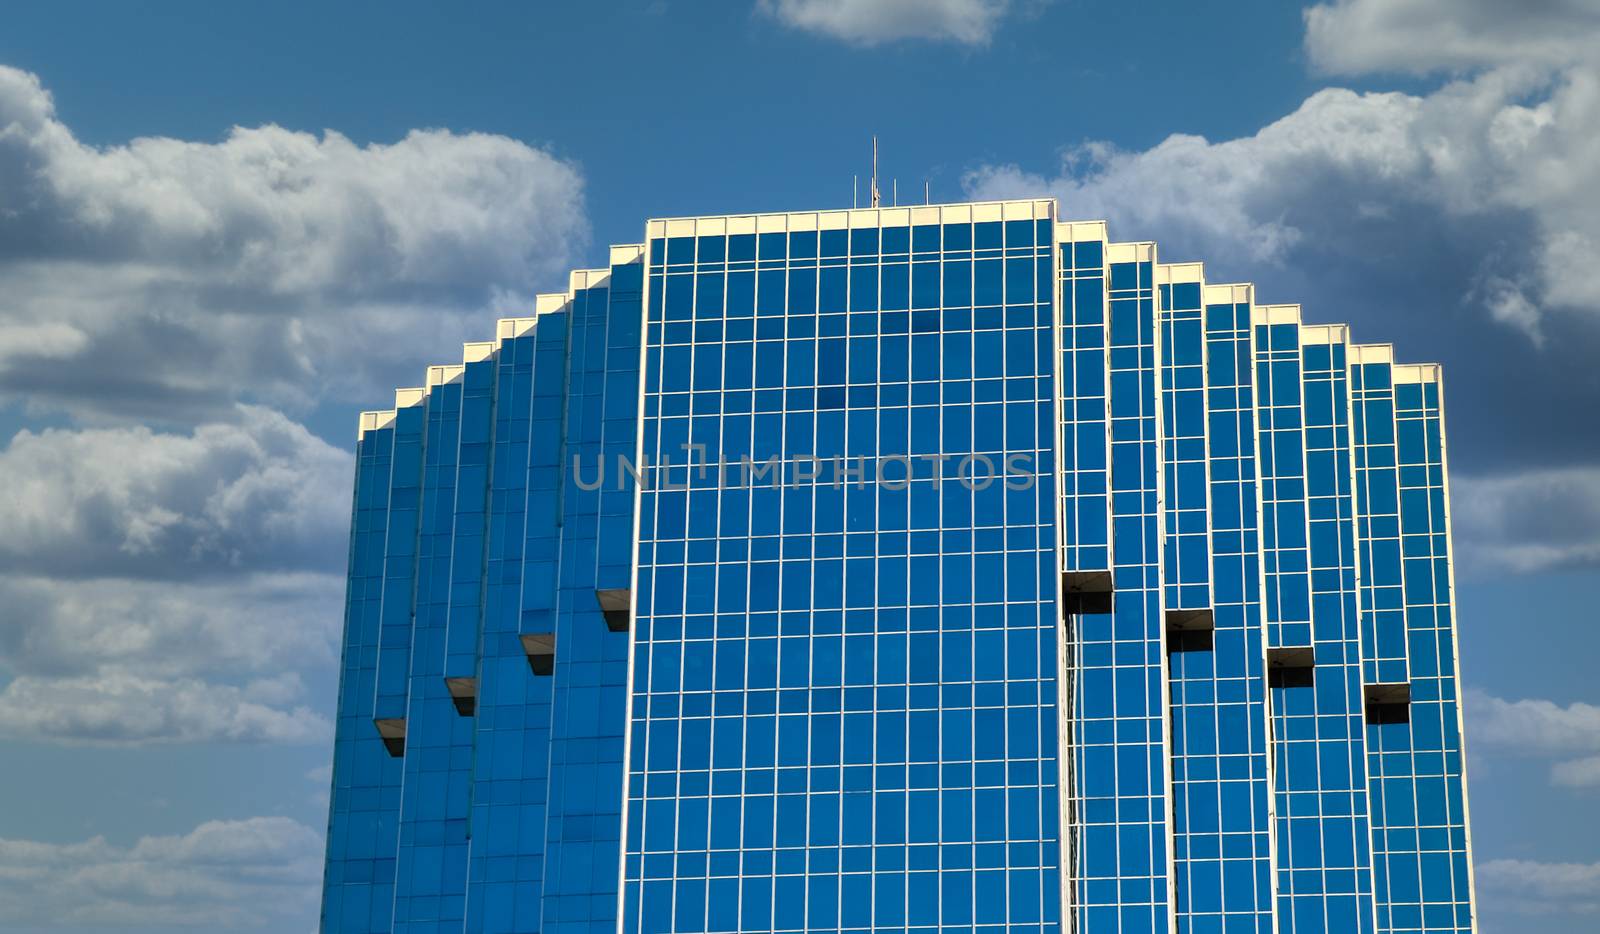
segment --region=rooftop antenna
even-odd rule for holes
[[[872,138],[872,172],[870,190],[871,207],[875,208],[879,207],[881,199],[878,183],[878,149],[877,138],[874,134]]]
[[[852,209],[858,208],[858,176],[853,174],[852,177]]]
[[[897,177],[891,180],[892,196],[892,205],[896,207],[898,206],[898,200]]]
[[[931,205],[931,185],[929,181],[925,179],[925,205]]]

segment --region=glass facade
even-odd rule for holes
[[[1258,306],[1250,286],[1206,284],[1200,264],[1161,264],[1155,244],[1110,242],[1103,223],[1059,221],[1053,200],[649,221],[642,244],[612,248],[608,268],[574,272],[567,292],[539,296],[531,317],[500,320],[495,336],[361,420],[322,922],[325,932],[897,932],[920,933],[1473,931],[1438,367],[1395,364],[1389,347],[1351,344],[1343,327],[1302,324],[1297,306]]]

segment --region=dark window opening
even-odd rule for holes
[[[1169,653],[1214,650],[1214,615],[1210,608],[1197,609],[1169,609],[1166,613],[1167,645]]]
[[[374,720],[375,725],[389,755],[393,757],[402,757],[405,749],[406,722],[404,718],[387,718]]]
[[[554,633],[521,634],[521,640],[531,669],[535,675],[548,676],[553,673],[556,637]]]
[[[1379,725],[1405,723],[1409,723],[1410,688],[1408,683],[1373,683],[1363,685],[1365,716],[1365,723],[1372,725]]]
[[[1068,615],[1079,615],[1112,612],[1112,576],[1110,571],[1069,571],[1062,574],[1063,610]]]
[[[453,703],[459,715],[464,716],[475,716],[477,692],[477,678],[446,678],[446,684]]]
[[[631,619],[631,593],[628,588],[596,590],[596,595],[608,628],[611,632],[625,632],[629,630]]]
[[[1281,688],[1310,687],[1314,685],[1314,650],[1308,646],[1269,648],[1267,655],[1267,671],[1269,687]]]
[[[1213,651],[1214,646],[1213,630],[1168,630],[1168,653]]]

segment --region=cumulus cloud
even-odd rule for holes
[[[1600,755],[1562,762],[1553,765],[1551,772],[1551,779],[1554,784],[1569,787],[1600,787]]]
[[[21,431],[0,454],[0,565],[0,673],[11,678],[0,690],[0,735],[66,743],[225,742],[319,743],[329,735],[328,718],[315,710],[302,676],[324,682],[337,657],[352,458],[272,410],[241,405],[230,422],[203,425],[183,434],[130,427]]]
[[[1527,571],[1600,565],[1600,468],[1576,467],[1530,471],[1502,476],[1452,478],[1452,518],[1455,543],[1467,568]]]
[[[1497,859],[1478,863],[1475,868],[1477,884],[1497,907],[1520,914],[1596,914],[1600,909],[1600,864],[1542,862],[1514,859]]]
[[[331,800],[332,768],[331,763],[306,771],[305,777],[315,788],[309,798],[314,807],[321,809],[328,808]]]
[[[15,677],[0,693],[0,736],[78,745],[128,745],[150,743],[226,742],[312,744],[331,741],[332,727],[327,717],[303,704],[287,707],[284,702],[301,693],[298,684],[286,685],[280,682],[252,683],[239,687],[194,679],[154,680],[117,670],[92,676],[72,678]]]
[[[205,822],[184,835],[142,837],[130,846],[118,846],[99,836],[72,844],[0,838],[0,914],[10,927],[105,926],[119,930],[190,928],[205,930],[274,926],[308,929],[314,925],[321,871],[322,835],[293,820],[281,817],[258,817],[249,819]]]
[[[760,0],[760,9],[791,27],[865,46],[871,46],[906,39],[945,40],[970,45],[982,45],[989,42],[999,22],[1012,6],[1010,0]]]
[[[359,145],[333,131],[310,135],[277,127],[237,128],[213,143],[151,137],[102,148],[77,141],[36,76],[0,66],[0,400],[22,398],[32,411],[66,412],[65,426],[18,431],[0,450],[0,735],[66,743],[259,742],[321,744],[330,730],[322,701],[336,666],[352,462],[347,449],[325,443],[284,412],[344,397],[382,405],[394,385],[414,383],[422,361],[445,359],[456,340],[485,336],[489,322],[565,271],[587,237],[579,169],[546,151],[503,137],[421,129],[392,144]]]
[[[1479,749],[1486,747],[1511,754],[1558,759],[1552,766],[1551,779],[1554,784],[1573,787],[1600,786],[1600,708],[1580,701],[1564,706],[1542,699],[1505,700],[1476,690],[1466,692],[1466,719],[1470,741]]]
[[[52,99],[35,75],[0,65],[0,334],[10,338],[0,359],[0,393],[22,395],[34,407],[65,408],[82,417],[132,417],[182,422],[208,417],[242,396],[307,406],[333,387],[371,398],[440,347],[487,327],[497,306],[522,304],[538,288],[556,281],[588,238],[579,169],[551,153],[502,136],[417,129],[396,143],[359,145],[331,129],[318,135],[276,127],[235,128],[219,143],[148,137],[110,148],[84,145],[58,117]]]
[[[1600,29],[1600,5],[1591,0],[1544,0],[1528,3],[1507,3],[1502,0],[1342,0],[1314,6],[1306,10],[1306,46],[1313,64],[1328,72],[1353,74],[1387,71],[1419,73],[1529,62],[1562,63],[1594,54],[1593,37]]]
[[[219,144],[151,137],[104,149],[81,144],[57,117],[52,100],[37,76],[10,67],[0,69],[0,190],[10,192],[2,229],[14,257],[127,262],[191,276],[198,282],[220,288],[256,289],[289,297],[332,290],[342,294],[482,289],[491,284],[531,289],[541,272],[556,271],[582,226],[581,178],[572,164],[504,136],[415,129],[398,143],[359,146],[331,129],[320,136],[276,127],[235,128]]]
[[[1426,96],[1327,89],[1310,96],[1296,111],[1248,137],[1217,142],[1190,135],[1174,135],[1147,151],[1131,152],[1096,142],[1068,149],[1058,175],[1038,175],[1010,166],[982,166],[967,177],[969,191],[983,198],[1054,191],[1071,217],[1109,217],[1121,238],[1157,236],[1180,251],[1174,258],[1219,260],[1235,275],[1259,274],[1264,267],[1331,261],[1345,274],[1363,257],[1422,275],[1421,265],[1444,263],[1431,274],[1455,279],[1451,290],[1459,300],[1474,296],[1502,322],[1538,341],[1551,310],[1600,317],[1600,284],[1572,273],[1567,261],[1600,245],[1600,219],[1584,206],[1600,198],[1600,144],[1590,129],[1600,123],[1600,75],[1581,68],[1554,77],[1498,71],[1447,86]],[[1414,265],[1396,262],[1407,252],[1417,257]]]
[[[0,544],[0,557],[11,570],[69,577],[137,576],[143,578],[180,578],[241,569],[333,568],[342,561],[353,464],[351,455],[328,444],[279,413],[262,407],[238,406],[234,421],[205,424],[185,433],[157,433],[145,427],[21,430],[0,453],[0,526],[8,529]]]
[[[320,692],[337,662],[344,580],[341,574],[308,572],[251,574],[186,581],[111,578],[72,580],[34,576],[0,576],[0,675],[10,676],[0,691],[0,735],[59,743],[116,745],[181,742],[322,743],[331,735]]]
[[[25,576],[0,576],[0,666],[17,673],[56,677],[82,676],[126,665],[148,677],[225,676],[233,679],[292,670],[329,669],[336,662],[344,581],[341,566],[324,573],[243,574],[236,578],[175,582],[115,578],[81,581]]]

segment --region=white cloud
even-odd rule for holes
[[[234,680],[290,672],[329,672],[336,662],[345,582],[341,563],[324,573],[241,574],[236,577],[183,582],[132,579],[66,580],[25,576],[0,576],[0,666],[14,673],[53,677],[87,676],[121,667],[154,678],[213,676]]]
[[[0,914],[10,927],[104,926],[120,930],[151,927],[211,930],[260,927],[269,924],[307,929],[315,923],[322,858],[321,835],[302,824],[284,817],[258,817],[245,820],[205,822],[182,836],[145,836],[130,846],[116,846],[101,836],[70,844],[0,838]]]
[[[0,453],[0,526],[8,530],[0,542],[0,557],[12,571],[32,571],[68,577],[130,575],[152,578],[185,577],[238,569],[336,568],[342,561],[347,529],[353,459],[275,411],[239,405],[233,421],[203,425],[186,434],[156,433],[145,427],[20,431]]]
[[[1455,543],[1467,568],[1520,572],[1552,568],[1600,565],[1600,468],[1575,467],[1528,471],[1500,476],[1452,478],[1452,518]]]
[[[0,736],[71,744],[114,745],[214,742],[314,744],[330,742],[333,730],[327,717],[305,705],[287,706],[283,685],[270,682],[239,687],[193,679],[155,680],[117,670],[92,676],[60,678],[16,677],[0,692]]]
[[[967,188],[978,198],[1055,192],[1069,217],[1108,217],[1118,238],[1158,237],[1179,252],[1171,259],[1220,261],[1233,274],[1260,275],[1262,265],[1337,263],[1345,276],[1366,273],[1351,261],[1395,265],[1404,251],[1425,252],[1436,270],[1407,269],[1413,275],[1441,275],[1458,299],[1474,295],[1498,320],[1537,338],[1551,309],[1600,317],[1600,283],[1572,273],[1570,261],[1600,243],[1600,216],[1587,209],[1600,195],[1600,74],[1576,67],[1553,78],[1516,71],[1496,71],[1423,95],[1321,90],[1294,112],[1247,137],[1213,143],[1197,136],[1175,134],[1148,151],[1130,152],[1097,142],[1069,149],[1058,174],[1043,176],[1005,165],[980,167],[967,177]]]
[[[41,322],[29,324],[0,326],[0,366],[10,357],[30,357],[46,359],[56,359],[67,358],[82,350],[88,343],[88,336],[77,328],[58,322]]]
[[[555,271],[583,227],[580,178],[573,166],[506,136],[414,129],[400,143],[359,146],[332,130],[317,136],[273,126],[234,128],[220,144],[151,137],[104,149],[83,145],[57,118],[52,100],[36,76],[10,67],[0,69],[0,170],[13,196],[2,229],[13,235],[38,224],[28,255],[69,260],[126,261],[193,276],[198,283],[296,296],[330,290],[345,294],[442,288],[533,287],[538,273]]]
[[[315,787],[309,799],[315,808],[324,809],[329,808],[331,797],[332,767],[330,763],[307,771],[304,776]]]
[[[328,719],[311,700],[304,679],[326,685],[337,660],[353,458],[273,410],[240,405],[226,422],[204,424],[186,433],[160,433],[141,426],[20,431],[0,453],[0,564],[0,673],[10,677],[0,692],[0,735],[61,743],[268,742],[323,743],[330,734]]]
[[[502,136],[417,129],[396,143],[359,145],[332,130],[317,135],[271,126],[232,129],[220,143],[146,137],[104,149],[83,144],[61,120],[37,76],[0,65],[0,334],[10,338],[0,360],[0,393],[20,394],[34,407],[67,409],[82,417],[136,416],[183,423],[247,397],[305,406],[334,388],[378,399],[403,371],[409,380],[424,356],[489,327],[495,303],[523,300],[564,273],[587,238],[580,171],[550,153]]]
[[[1514,859],[1496,859],[1478,863],[1475,868],[1476,881],[1497,907],[1520,914],[1592,914],[1600,911],[1600,863],[1589,864],[1542,862]]]
[[[1501,0],[1339,0],[1306,10],[1306,46],[1314,65],[1334,73],[1357,74],[1383,71],[1419,73],[1521,63],[1563,63],[1594,54],[1593,36],[1600,31],[1600,4],[1592,0],[1546,0],[1518,3]]]
[[[1551,779],[1554,784],[1575,787],[1600,786],[1600,708],[1580,701],[1564,706],[1542,699],[1506,700],[1475,690],[1466,691],[1465,719],[1475,754],[1486,748],[1518,755],[1547,757],[1558,760],[1552,766]]]
[[[998,23],[1011,6],[1010,0],[760,0],[760,9],[791,27],[866,46],[871,46],[906,39],[945,40],[971,45],[982,45],[989,42]]]
[[[1600,707],[1579,702],[1564,707],[1547,700],[1531,699],[1509,701],[1476,691],[1469,691],[1467,699],[1474,740],[1514,750],[1551,754],[1585,751],[1600,751]]]
[[[1600,787],[1600,755],[1579,759],[1561,762],[1552,766],[1551,779],[1554,784],[1569,787]]]
[[[338,656],[344,583],[341,573],[250,573],[191,581],[122,579],[65,580],[26,576],[0,576],[0,670],[11,676],[0,692],[0,735],[69,744],[113,744],[219,742],[321,744],[331,735],[321,692],[331,681]]]
[[[154,433],[142,427],[21,432],[0,455],[0,525],[8,530],[0,551],[8,572],[0,576],[0,668],[12,677],[0,692],[0,735],[66,743],[231,742],[320,743],[329,735],[328,719],[309,704],[303,674],[325,682],[337,658],[351,459],[273,411],[242,406],[234,423],[204,425],[184,435]]]
[[[1540,311],[1516,283],[1497,276],[1488,276],[1477,294],[1494,320],[1524,333],[1535,346],[1542,347],[1545,342],[1540,325]]]

